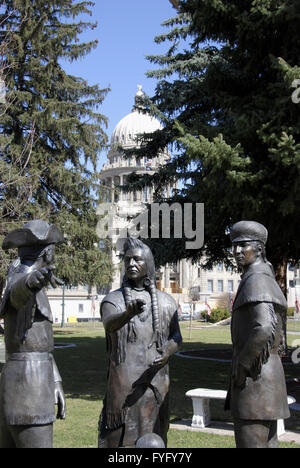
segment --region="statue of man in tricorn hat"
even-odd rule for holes
[[[156,288],[154,259],[150,248],[138,239],[128,238],[124,245],[124,258],[125,272],[122,287],[106,295],[101,304],[101,314],[106,333],[109,357],[107,390],[99,423],[99,448],[134,447],[138,439],[146,434],[154,433],[161,437],[166,445],[169,422],[168,397],[169,391],[169,374],[168,361],[170,356],[176,352],[182,340],[178,320],[176,303],[172,297]]]
[[[236,444],[237,448],[273,448],[278,447],[277,433],[277,420],[290,417],[287,399],[287,392],[284,372],[280,356],[283,346],[283,327],[282,318],[287,308],[287,302],[275,279],[272,265],[266,260],[265,246],[268,234],[267,229],[259,223],[252,221],[240,221],[233,225],[230,233],[233,246],[233,255],[242,272],[241,281],[233,305],[231,328],[233,351],[231,381],[225,407],[230,407],[234,420],[234,424]]]
[[[18,258],[11,266],[8,273],[7,284],[1,305],[0,316],[4,318],[6,361],[2,372],[0,384],[0,448],[51,448],[53,443],[53,423],[56,418],[54,404],[58,405],[57,418],[65,419],[65,401],[61,378],[51,353],[54,347],[53,338],[51,309],[44,287],[50,284],[54,287],[63,283],[53,275],[55,245],[63,242],[63,235],[57,227],[39,219],[27,223],[21,228],[8,233],[3,242],[3,249],[18,248]]]

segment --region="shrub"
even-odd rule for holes
[[[295,307],[288,307],[287,312],[287,316],[289,317],[294,316]]]
[[[227,309],[219,308],[215,308],[214,310],[213,308],[210,315],[207,314],[207,311],[202,312],[202,317],[207,321],[211,323],[216,323],[221,321],[230,317],[231,314],[230,313]]]

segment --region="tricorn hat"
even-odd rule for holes
[[[5,250],[12,248],[21,247],[40,246],[52,244],[56,244],[64,242],[64,238],[62,232],[54,225],[50,225],[46,222],[42,220],[34,220],[27,223],[21,228],[16,229],[7,234],[3,241],[2,248]]]
[[[261,224],[257,222],[253,221],[239,221],[233,225],[230,229],[230,233],[231,241],[234,243],[245,241],[258,241],[264,244],[267,242],[268,232],[266,228]]]

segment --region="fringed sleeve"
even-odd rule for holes
[[[270,356],[270,351],[274,344],[277,324],[278,322],[276,314],[274,310],[274,307],[272,303],[265,303],[264,306],[269,320],[271,332],[268,339],[260,353],[256,358],[253,363],[250,369],[250,376],[254,379],[252,380],[257,380],[260,376],[262,367],[268,360]]]
[[[266,303],[259,303],[251,304],[251,323],[249,331],[249,337],[239,354],[239,361],[248,371],[250,375],[254,380],[258,379],[261,373],[262,366],[268,361],[272,347],[274,344],[276,333],[276,329],[278,321],[273,304],[264,302]]]

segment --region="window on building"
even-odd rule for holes
[[[223,280],[218,280],[218,292],[223,292]]]
[[[202,277],[201,276],[201,268],[198,267],[198,278]]]
[[[213,292],[213,280],[208,280],[207,282],[207,286],[208,292]]]
[[[218,263],[217,268],[218,271],[223,271],[223,264],[222,263]]]
[[[83,313],[84,311],[84,304],[80,303],[79,305],[78,303],[78,311],[79,313]]]
[[[289,280],[289,286],[290,288],[294,288],[294,280]]]
[[[233,280],[228,280],[228,292],[233,292]]]

